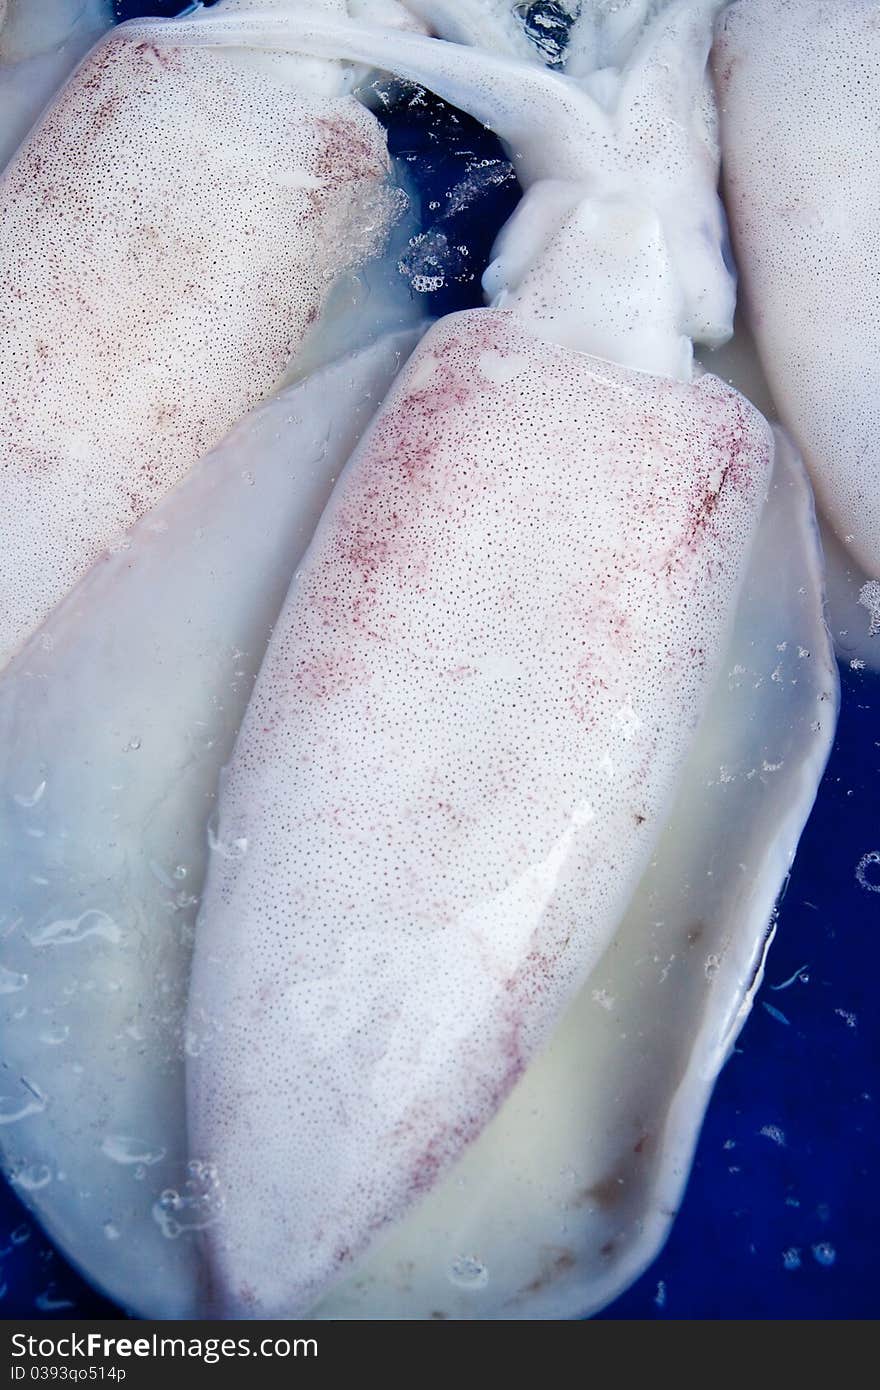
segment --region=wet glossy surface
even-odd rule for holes
[[[880,949],[880,875],[870,855],[880,852],[876,789],[880,768],[880,679],[858,670],[845,669],[841,724],[816,809],[806,830],[782,909],[763,989],[710,1105],[686,1197],[668,1245],[650,1271],[602,1317],[876,1317],[880,1295],[876,1252],[880,1244],[880,1135],[876,1112],[876,1059],[880,1052],[875,994]],[[468,246],[477,267],[484,264],[492,230],[506,218],[517,193],[495,145],[468,122],[410,94],[392,134],[392,153],[428,153],[428,182],[422,185],[425,207],[446,240],[429,242],[430,260],[407,272],[440,282],[431,292],[432,314],[479,303],[479,282],[460,252],[448,258],[449,247]],[[10,1192],[4,1190],[0,1210],[0,1312],[7,1317],[82,1317],[113,1313],[53,1252]],[[454,220],[445,217],[451,188],[464,183],[468,194]],[[129,14],[161,11],[156,3],[126,7]],[[463,133],[450,149],[449,135]]]

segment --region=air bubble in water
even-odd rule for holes
[[[220,1192],[216,1169],[212,1164],[195,1159],[188,1162],[187,1167],[188,1178],[182,1191],[169,1188],[164,1190],[153,1205],[152,1216],[166,1239],[177,1239],[186,1232],[203,1230],[218,1220],[224,1205]]]
[[[858,596],[858,602],[868,610],[869,616],[869,635],[873,636],[880,635],[880,580],[870,580],[862,586]]]
[[[867,891],[874,893],[880,893],[880,878],[876,878],[872,874],[869,878],[868,870],[873,866],[880,865],[880,851],[870,851],[862,856],[855,870],[857,881]]]
[[[782,1129],[777,1125],[773,1124],[769,1124],[762,1127],[759,1132],[761,1136],[765,1137],[780,1146],[785,1146],[785,1135]]]
[[[821,1242],[813,1246],[812,1251],[814,1257],[817,1262],[824,1267],[830,1267],[836,1262],[836,1249],[827,1241]]]

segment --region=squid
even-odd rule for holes
[[[222,786],[196,940],[187,1027],[198,1042],[187,1061],[190,1153],[216,1176],[219,1217],[204,1230],[212,1311],[229,1316],[393,1315],[393,1289],[428,1316],[526,1316],[598,1306],[654,1253],[682,1183],[707,1090],[745,1013],[760,968],[772,903],[813,798],[835,719],[834,671],[821,614],[820,570],[809,493],[787,444],[775,454],[768,425],[739,393],[694,365],[693,345],[724,342],[734,310],[704,85],[713,4],[672,4],[646,31],[622,72],[574,79],[445,43],[302,14],[196,15],[167,30],[180,45],[264,44],[386,66],[432,87],[494,128],[510,146],[525,193],[484,280],[492,305],[442,320],[423,339],[344,469],[279,615]],[[706,779],[727,785],[720,757],[730,756],[739,795],[785,814],[779,836],[754,838],[744,859],[707,887],[699,827]],[[477,1227],[505,1140],[535,1218],[508,1277],[456,1240]],[[686,1013],[688,1026],[661,1028],[663,1086],[654,1097],[644,1067],[650,1029],[628,1042],[599,1017],[612,979],[628,1001]],[[536,1095],[549,1107],[553,1140],[573,1160],[571,1187],[540,1179],[541,1153],[522,1142]],[[798,595],[772,577],[774,547],[760,517],[772,489],[797,555]],[[517,1208],[515,1171],[483,1232],[509,1256]],[[752,719],[775,705],[779,718],[758,761]],[[585,1072],[574,1123],[563,1077]],[[432,1220],[440,1220],[451,1261],[441,1268]],[[627,1079],[617,1115],[608,1121],[614,1077]],[[552,1233],[585,1226],[576,1252]],[[773,615],[757,643],[749,634],[760,611]],[[667,965],[690,952],[672,987]],[[626,1226],[593,1245],[602,1225]],[[726,793],[708,796],[720,819]]]
[[[198,1251],[200,1233],[211,1255],[228,1239],[228,1180],[210,1145],[187,1148],[183,1117],[182,1054],[197,1079],[203,1054],[212,1066],[228,1020],[201,995],[183,1026],[186,967],[208,840],[214,862],[247,858],[247,838],[226,838],[215,811],[217,768],[226,760],[290,570],[302,554],[330,484],[411,340],[397,339],[349,357],[259,409],[89,573],[13,662],[0,685],[4,785],[14,790],[0,822],[10,909],[3,931],[10,1056],[20,1080],[0,1100],[0,1141],[12,1180],[74,1260],[124,1305],[151,1316],[192,1316],[217,1306]],[[791,448],[781,439],[766,504],[745,561],[725,648],[649,863],[612,937],[514,1090],[444,1178],[312,1308],[316,1316],[571,1316],[596,1309],[635,1276],[663,1238],[685,1177],[702,1107],[760,976],[772,905],[815,791],[833,725],[836,689],[821,612],[821,573],[809,492]],[[743,826],[735,857],[723,851],[733,822]],[[327,356],[326,331],[299,364]],[[671,362],[686,361],[681,342],[668,334]],[[530,335],[542,323],[525,308]],[[249,1297],[234,1312],[254,1311]]]
[[[316,1319],[473,1318],[477,1319],[576,1318],[600,1311],[646,1269],[665,1240],[682,1199],[700,1124],[716,1076],[727,1059],[759,986],[774,931],[774,909],[830,749],[837,705],[837,673],[822,610],[823,563],[809,484],[792,444],[779,432],[773,476],[715,687],[692,744],[663,833],[612,940],[515,1089],[446,1178],[313,1307]]]
[[[726,9],[718,21],[712,66],[719,95],[726,201],[747,316],[778,412],[804,455],[827,527],[833,622],[843,655],[880,663],[880,505],[878,487],[878,393],[880,386],[880,305],[878,298],[878,153],[873,123],[877,107],[880,55],[876,5],[867,0],[836,4],[820,0],[749,0]]]
[[[414,340],[414,328],[384,337],[318,369],[260,405],[126,536],[126,544],[91,567],[0,677],[0,854],[4,1080],[0,1085],[0,1152],[7,1178],[65,1252],[109,1297],[147,1317],[197,1317],[206,1302],[198,1233],[218,1219],[219,1199],[211,1166],[189,1158],[185,1119],[184,1058],[201,1044],[185,1023],[189,961],[209,842],[214,843],[217,779],[232,745],[278,609],[337,475]]]
[[[0,169],[5,164],[48,102],[86,52],[113,23],[111,0],[0,0]]]
[[[339,275],[362,262],[382,244],[400,207],[401,192],[390,187],[386,139],[375,117],[349,93],[351,69],[281,50],[268,55],[248,48],[202,53],[137,37],[138,25],[116,28],[86,58],[0,176],[3,261],[0,270],[0,466],[3,476],[5,528],[0,561],[0,666],[4,665],[88,567],[124,536],[246,412],[278,384]],[[252,0],[224,0],[226,19],[246,24]],[[344,14],[343,0],[325,2]]]

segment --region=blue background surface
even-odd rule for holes
[[[784,898],[764,983],[736,1050],[719,1080],[704,1124],[691,1178],[668,1244],[650,1270],[601,1316],[608,1318],[829,1318],[876,1317],[880,1311],[880,1126],[877,1115],[880,1014],[875,1000],[880,971],[880,893],[860,883],[855,870],[866,853],[880,850],[880,677],[847,668],[843,672],[843,705],[835,747]],[[444,285],[426,298],[429,313],[439,314],[480,304],[479,278],[494,236],[519,197],[516,183],[497,143],[468,118],[410,88],[399,91],[385,115],[391,150],[418,180],[426,235],[403,272],[424,271],[425,248],[443,248]],[[27,1318],[119,1316],[52,1248],[8,1186],[0,1188],[0,1315]],[[119,17],[179,11],[174,1],[126,0]],[[456,217],[447,215],[448,193],[466,182],[471,194]]]

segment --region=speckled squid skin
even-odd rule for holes
[[[4,503],[4,536],[0,554],[0,666],[93,561],[160,498],[278,379],[320,307],[334,276],[372,251],[393,217],[385,138],[376,120],[351,97],[297,90],[295,58],[260,67],[240,54],[187,50],[130,40],[123,29],[94,49],[4,173],[0,186],[0,463]]]
[[[45,107],[87,51],[113,23],[113,0],[10,0],[0,0],[0,168],[5,165]]]
[[[748,0],[730,6],[718,20],[712,60],[719,100],[727,208],[748,316],[779,414],[799,443],[821,506],[849,554],[871,576],[880,573],[880,157],[877,114],[880,97],[880,7],[872,0]]]
[[[225,1199],[224,1220],[208,1234],[217,1311],[239,1317],[302,1313],[376,1235],[430,1188],[493,1114],[610,937],[659,832],[731,613],[767,482],[773,443],[762,419],[739,394],[708,374],[692,384],[640,373],[535,338],[510,311],[479,310],[446,318],[426,336],[342,477],[277,624],[227,775],[196,949],[189,1029],[196,1040],[189,1077],[192,1152],[216,1163]]]

